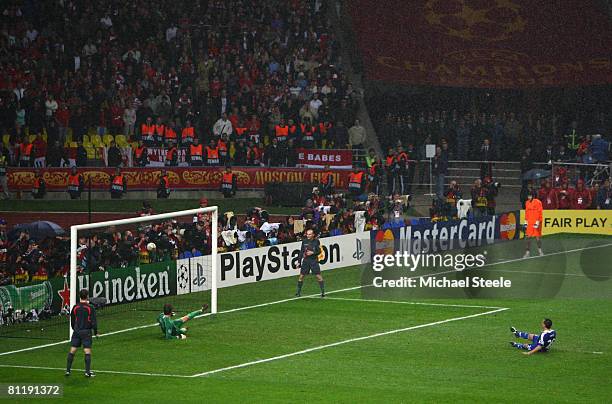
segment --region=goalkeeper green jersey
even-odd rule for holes
[[[168,317],[162,313],[158,316],[157,321],[160,326],[161,330],[164,335],[165,339],[175,339],[179,338],[182,333],[181,329],[183,322],[182,320],[174,320]]]

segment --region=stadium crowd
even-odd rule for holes
[[[315,228],[321,237],[335,236],[384,227],[404,225],[409,202],[397,195],[392,198],[381,198],[374,194],[368,195],[365,199],[352,201],[347,194],[327,194],[317,187],[306,201],[302,209],[295,215],[272,219],[266,210],[255,206],[239,217],[235,212],[226,212],[219,218],[218,239],[218,251],[223,252],[248,249],[291,242],[301,240],[306,229]],[[146,223],[142,226],[83,235],[78,241],[78,260],[79,270],[94,271],[131,266],[143,263],[210,254],[211,236],[211,223],[209,215],[203,214],[190,218],[179,218],[158,223]],[[52,237],[39,240],[33,238],[26,232],[7,229],[6,221],[0,221],[0,285],[44,280],[54,276],[62,276],[68,272],[69,241],[67,237]],[[139,215],[146,216],[154,213],[150,205],[145,201]],[[202,197],[200,207],[208,207],[208,200]]]
[[[183,1],[168,2],[160,0],[125,2],[106,0],[96,2],[80,1],[35,2],[26,0],[11,0],[0,8],[0,132],[6,133],[0,152],[8,165],[35,167],[68,165],[69,159],[78,166],[88,165],[100,146],[104,149],[104,161],[109,166],[127,165],[126,153],[132,152],[135,166],[145,163],[147,155],[140,147],[161,149],[166,160],[173,162],[174,146],[184,148],[190,154],[186,163],[218,165],[231,160],[236,164],[290,165],[276,149],[313,148],[350,148],[349,129],[355,126],[356,105],[359,95],[340,68],[337,45],[321,1]],[[357,124],[352,145],[360,146],[362,128]]]
[[[440,144],[444,141],[449,142],[449,159],[458,160],[490,161],[499,160],[518,161],[528,149],[536,161],[544,162],[553,161],[590,163],[610,160],[609,140],[612,133],[612,114],[600,112],[581,120],[566,118],[556,114],[537,114],[533,113],[519,114],[512,112],[493,113],[477,112],[461,112],[455,109],[450,111],[444,110],[388,112],[380,119],[378,130],[380,140],[387,148],[401,145],[405,148],[411,145],[415,150],[417,159],[424,159],[425,155],[424,144]],[[488,147],[486,153],[482,152],[486,143]]]

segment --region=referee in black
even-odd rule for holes
[[[88,289],[81,289],[79,293],[80,302],[72,308],[70,315],[70,319],[73,332],[70,343],[71,345],[67,358],[66,376],[70,376],[74,356],[78,348],[82,345],[85,355],[85,377],[94,377],[95,375],[91,370],[91,357],[92,335],[98,335],[95,309],[89,304],[88,297]]]
[[[321,245],[319,240],[315,237],[315,233],[313,229],[308,229],[306,232],[306,239],[302,241],[300,253],[301,264],[300,267],[300,272],[297,284],[297,291],[295,296],[300,297],[303,285],[304,276],[310,273],[315,275],[320,287],[321,297],[325,297],[324,282],[322,277],[318,259],[318,257],[321,252]]]

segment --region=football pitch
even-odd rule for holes
[[[612,297],[611,274],[612,244],[609,238],[594,240],[579,237],[549,238],[547,256],[518,259],[505,244],[495,245],[496,257],[478,272],[512,280],[516,288],[553,285],[558,296],[439,298],[379,294],[373,299],[363,281],[363,267],[352,267],[324,272],[328,296],[320,299],[314,278],[306,278],[302,298],[294,298],[295,281],[294,277],[219,289],[219,314],[202,316],[188,323],[188,340],[164,340],[155,322],[156,312],[134,311],[99,317],[100,332],[115,330],[94,340],[92,363],[98,377],[89,380],[82,375],[83,354],[78,352],[71,377],[63,376],[68,344],[26,339],[4,338],[0,348],[0,380],[4,383],[63,383],[65,400],[72,402],[91,400],[126,402],[191,401],[220,402],[515,402],[519,400],[558,402],[608,402],[612,394],[610,379],[612,372]],[[510,346],[510,325],[529,332],[538,332],[543,317],[552,318],[559,337],[549,353],[526,356]],[[605,270],[595,273],[584,269],[585,254]],[[591,292],[573,294],[567,291]]]

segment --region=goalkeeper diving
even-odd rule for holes
[[[194,311],[176,320],[172,319],[174,315],[172,304],[164,304],[163,311],[158,317],[157,320],[165,339],[186,339],[187,337],[186,333],[187,329],[184,325],[185,323],[203,313],[210,307],[205,303],[200,310]]]

